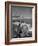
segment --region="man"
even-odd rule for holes
[[[19,35],[23,38],[24,37],[31,37],[32,35],[32,31],[31,33],[28,29],[28,26],[27,25],[23,25],[21,31],[23,32]]]

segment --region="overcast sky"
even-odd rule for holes
[[[32,17],[32,8],[28,7],[20,7],[16,6],[15,8],[13,5],[11,11],[12,9],[12,16],[21,16],[28,17]]]

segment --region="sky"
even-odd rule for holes
[[[30,7],[22,7],[16,6],[12,6],[11,12],[12,10],[12,16],[21,16],[28,17],[32,17],[32,8]]]

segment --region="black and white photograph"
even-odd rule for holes
[[[32,37],[32,7],[22,7],[16,6],[12,6],[11,9],[11,16],[12,14],[11,19],[11,37],[14,38],[23,38],[28,37]]]

